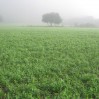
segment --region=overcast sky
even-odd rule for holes
[[[4,18],[6,20],[10,22],[10,21],[20,23],[33,24],[37,24],[41,23],[41,19],[43,14],[49,12],[58,12],[61,16],[61,17],[65,19],[68,18],[73,17],[88,16],[92,16],[96,18],[99,18],[99,0],[0,0],[0,16],[1,14]]]

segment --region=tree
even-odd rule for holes
[[[0,22],[4,21],[3,20],[2,16],[0,16]]]
[[[59,24],[63,21],[62,20],[59,14],[57,13],[51,12],[53,13],[48,13],[43,15],[42,17],[42,21],[46,23],[51,26],[54,24]]]

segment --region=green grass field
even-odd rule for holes
[[[63,28],[55,27],[57,28],[51,27],[17,27],[15,28],[0,28],[0,99],[99,99],[99,29],[73,28]]]

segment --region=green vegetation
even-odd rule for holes
[[[63,28],[55,27],[57,28],[51,27],[53,28],[43,27],[20,28],[16,27],[18,28],[5,28],[0,29],[0,99],[99,99],[99,29],[91,29],[71,28]]]

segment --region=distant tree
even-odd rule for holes
[[[0,22],[4,21],[3,20],[2,16],[0,16]]]
[[[91,23],[87,23],[83,24],[79,24],[78,27],[96,27],[96,25]]]
[[[51,26],[54,24],[60,24],[62,21],[62,19],[58,13],[51,12],[53,13],[48,13],[43,15],[42,17],[42,21],[46,23]]]

